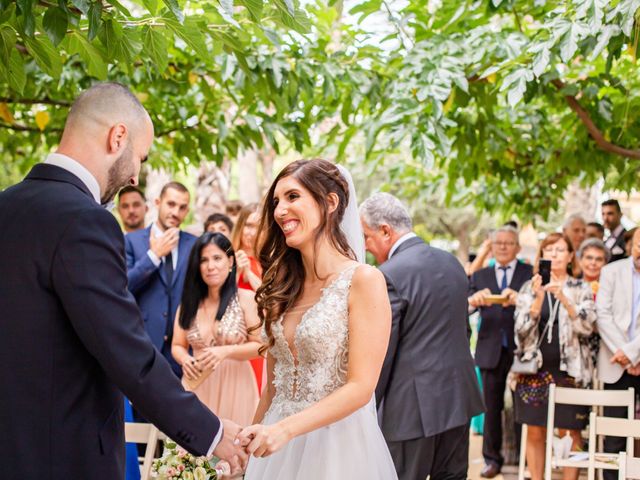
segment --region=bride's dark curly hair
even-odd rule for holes
[[[281,228],[275,221],[274,191],[279,181],[286,177],[293,177],[311,194],[320,210],[321,221],[315,232],[315,249],[324,235],[337,251],[349,258],[356,258],[340,226],[349,198],[348,184],[336,166],[330,162],[320,159],[294,161],[283,169],[274,180],[266,196],[262,210],[259,230],[258,258],[264,272],[261,285],[256,292],[256,299],[261,322],[257,329],[264,325],[269,344],[261,349],[261,353],[273,345],[272,325],[297,301],[301,293],[305,278],[305,272],[299,250],[288,246]],[[339,200],[337,208],[329,213],[328,195],[335,192]]]

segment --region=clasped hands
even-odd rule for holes
[[[631,375],[636,376],[640,376],[640,362],[636,366],[632,365],[630,360],[622,350],[619,348],[611,358],[610,361],[612,364],[617,363],[621,365]]]
[[[208,347],[199,352],[196,357],[189,357],[182,364],[183,374],[190,380],[197,380],[203,372],[215,370],[222,361],[228,356],[229,352],[228,348],[225,346],[211,346],[213,347]]]
[[[255,424],[242,429],[240,426],[229,420],[222,420],[223,428],[223,437],[213,452],[215,456],[229,463],[232,477],[244,473],[250,455],[257,457],[265,457],[281,449],[291,438],[290,432],[279,423],[268,425]]]

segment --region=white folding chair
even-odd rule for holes
[[[630,457],[627,456],[626,452],[620,452],[619,457],[619,471],[618,480],[625,480],[629,479],[634,480],[640,480],[640,458]]]
[[[141,480],[148,480],[150,477],[151,468],[156,448],[161,435],[159,431],[153,424],[147,423],[139,423],[125,422],[125,441],[127,442],[146,445],[145,454],[143,458],[137,460],[142,460],[141,465]]]
[[[598,390],[565,388],[550,384],[549,389],[548,400],[547,433],[545,456],[545,480],[551,480],[551,474],[552,468],[565,467],[588,468],[588,460],[579,461],[568,459],[557,459],[552,454],[555,413],[556,404],[580,405],[594,407],[606,406],[615,407],[627,407],[628,418],[633,418],[634,412],[634,391],[631,387],[627,390]],[[527,424],[522,426],[518,480],[525,480],[526,461]]]
[[[601,417],[592,412],[590,416],[589,439],[588,480],[595,480],[595,469],[608,470],[618,470],[619,478],[640,478],[639,459],[634,459],[634,438],[640,438],[640,420],[615,418],[609,417]],[[627,437],[626,452],[612,453],[596,452],[596,440],[598,435],[622,437]],[[637,475],[637,477],[629,477],[630,474]]]

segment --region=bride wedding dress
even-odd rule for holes
[[[294,343],[298,359],[294,357],[283,334],[282,318],[272,326],[275,343],[269,353],[275,358],[274,377],[275,395],[262,423],[273,424],[286,417],[297,413],[326,397],[345,383],[348,357],[348,299],[352,276],[358,265],[353,265],[342,272],[322,293],[318,302],[304,314],[295,332]],[[344,419],[293,439],[280,450],[270,456],[262,458],[251,457],[244,480],[329,480],[338,479],[361,480],[393,480],[397,478],[393,462],[377,422],[375,399]]]

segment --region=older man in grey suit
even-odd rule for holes
[[[429,246],[412,232],[412,222],[407,210],[397,198],[385,193],[377,193],[362,203],[360,210],[367,250],[374,255],[386,280],[393,313],[391,338],[376,393],[382,430],[392,455],[400,480],[424,480],[429,474],[433,480],[467,479],[470,418],[483,411],[483,404],[475,374],[467,336],[467,301],[468,281],[460,262],[451,254]]]

